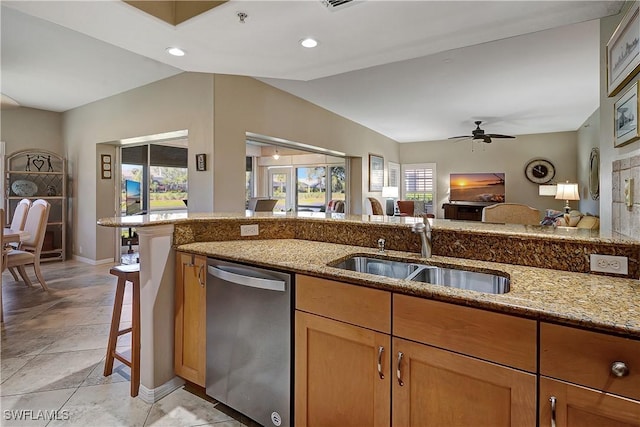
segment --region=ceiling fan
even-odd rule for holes
[[[478,141],[487,143],[491,143],[493,138],[515,138],[515,136],[506,135],[500,134],[495,134],[485,133],[484,129],[479,128],[482,121],[477,120],[479,121],[475,121],[476,127],[477,128],[472,131],[472,135],[468,135],[451,137],[448,139],[470,138],[475,141]]]

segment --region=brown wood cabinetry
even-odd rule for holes
[[[594,427],[605,426],[640,426],[640,341],[634,340],[542,322],[540,326],[540,425],[550,424],[554,414],[557,427],[566,426]],[[555,400],[555,411],[552,410],[551,398]]]
[[[401,339],[393,338],[395,377],[393,387],[393,426],[435,427],[446,426],[536,426],[536,375],[470,357]]]
[[[176,375],[203,387],[205,386],[206,340],[206,257],[186,253],[176,252],[175,306],[175,343],[174,366]]]
[[[390,420],[390,322],[391,296],[389,292],[355,286],[318,278],[298,275],[296,279],[295,350],[295,426],[389,426]],[[383,331],[375,330],[379,326]]]
[[[478,204],[450,203],[444,203],[443,206],[445,219],[463,220],[480,221],[482,220],[482,209],[490,204]]]
[[[496,426],[534,426],[536,422],[536,378],[534,374],[498,364],[492,359],[535,372],[537,327],[534,321],[402,295],[393,294],[393,331],[390,330],[392,293],[328,280],[298,275],[296,281],[295,417],[297,426],[317,425],[334,426],[390,425],[397,426],[487,425]]]

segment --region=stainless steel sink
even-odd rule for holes
[[[400,279],[405,279],[413,281],[471,290],[488,293],[501,294],[509,292],[510,288],[510,278],[496,274],[477,272],[459,269],[407,262],[376,258],[365,256],[353,256],[331,266],[342,269]]]
[[[501,294],[509,292],[510,286],[510,282],[509,278],[494,274],[477,272],[464,270],[432,266],[425,266],[407,278],[414,281],[453,287],[461,289],[465,289],[488,293]]]
[[[406,279],[419,268],[423,266],[421,265],[412,263],[375,258],[363,256],[354,256],[334,265],[334,267],[353,271],[379,275],[392,278]]]

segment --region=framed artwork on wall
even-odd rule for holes
[[[104,179],[111,179],[112,177],[112,168],[111,155],[107,154],[102,154],[101,157],[101,178]]]
[[[381,192],[384,184],[384,157],[372,154],[369,154],[369,192]]]
[[[399,188],[401,180],[400,179],[400,164],[393,162],[388,162],[388,187],[395,187]]]
[[[640,68],[640,2],[634,2],[625,15],[608,42],[606,47],[607,69],[607,92],[609,97],[616,95],[634,76]]]
[[[614,147],[620,147],[636,140],[640,138],[638,130],[638,82],[635,82],[629,89],[614,105]]]

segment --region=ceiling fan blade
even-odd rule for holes
[[[470,138],[473,136],[469,135],[465,135],[463,136],[458,136],[450,137],[447,139],[451,139],[466,138]]]
[[[515,136],[506,135],[498,134],[485,134],[488,136],[492,138],[515,138]]]

